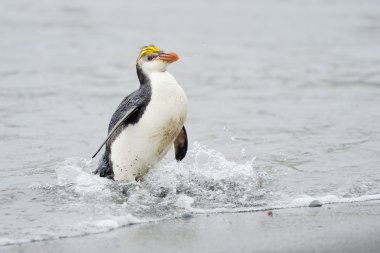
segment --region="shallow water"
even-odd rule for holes
[[[303,206],[316,197],[324,203],[380,199],[380,5],[378,1],[284,1],[191,1],[183,3],[176,1],[134,1],[45,1],[7,0],[0,5],[0,86],[0,195],[0,245],[101,232],[129,224],[185,216],[190,213],[233,212],[279,207]],[[98,162],[89,159],[105,136],[109,118],[122,98],[138,87],[134,64],[139,46],[154,43],[169,51],[177,51],[182,59],[169,69],[189,95],[189,111],[186,125],[191,144],[187,158],[181,163],[176,163],[171,153],[148,174],[143,182],[131,184],[116,183],[90,174]]]

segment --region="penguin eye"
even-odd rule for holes
[[[147,60],[150,61],[154,59],[154,56],[151,56],[151,55],[147,57]]]

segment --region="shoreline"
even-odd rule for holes
[[[0,252],[95,252],[109,251],[114,252],[123,252],[127,251],[138,252],[239,252],[266,251],[283,251],[287,252],[302,251],[307,252],[314,251],[375,252],[380,246],[380,240],[377,236],[380,232],[380,200],[349,203],[327,204],[321,207],[309,208],[309,207],[278,209],[272,209],[273,215],[269,216],[266,211],[192,215],[188,217],[161,221],[130,225],[107,232],[77,237],[72,237],[18,244],[0,246]]]

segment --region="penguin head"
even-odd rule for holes
[[[142,70],[145,74],[149,74],[155,72],[162,72],[166,71],[169,64],[178,60],[179,58],[177,54],[173,52],[167,53],[163,51],[158,47],[153,45],[149,45],[149,46],[142,47],[138,58],[136,63]]]

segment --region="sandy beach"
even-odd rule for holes
[[[1,247],[1,252],[91,252],[95,253],[99,252],[281,252],[376,252],[380,247],[380,218],[380,201],[371,201],[369,202],[325,205],[319,208],[298,208],[273,210],[273,216],[269,216],[266,211],[243,213],[237,213],[202,215],[198,215],[188,218],[169,220],[160,222],[129,226],[106,233],[73,238],[69,238]]]

